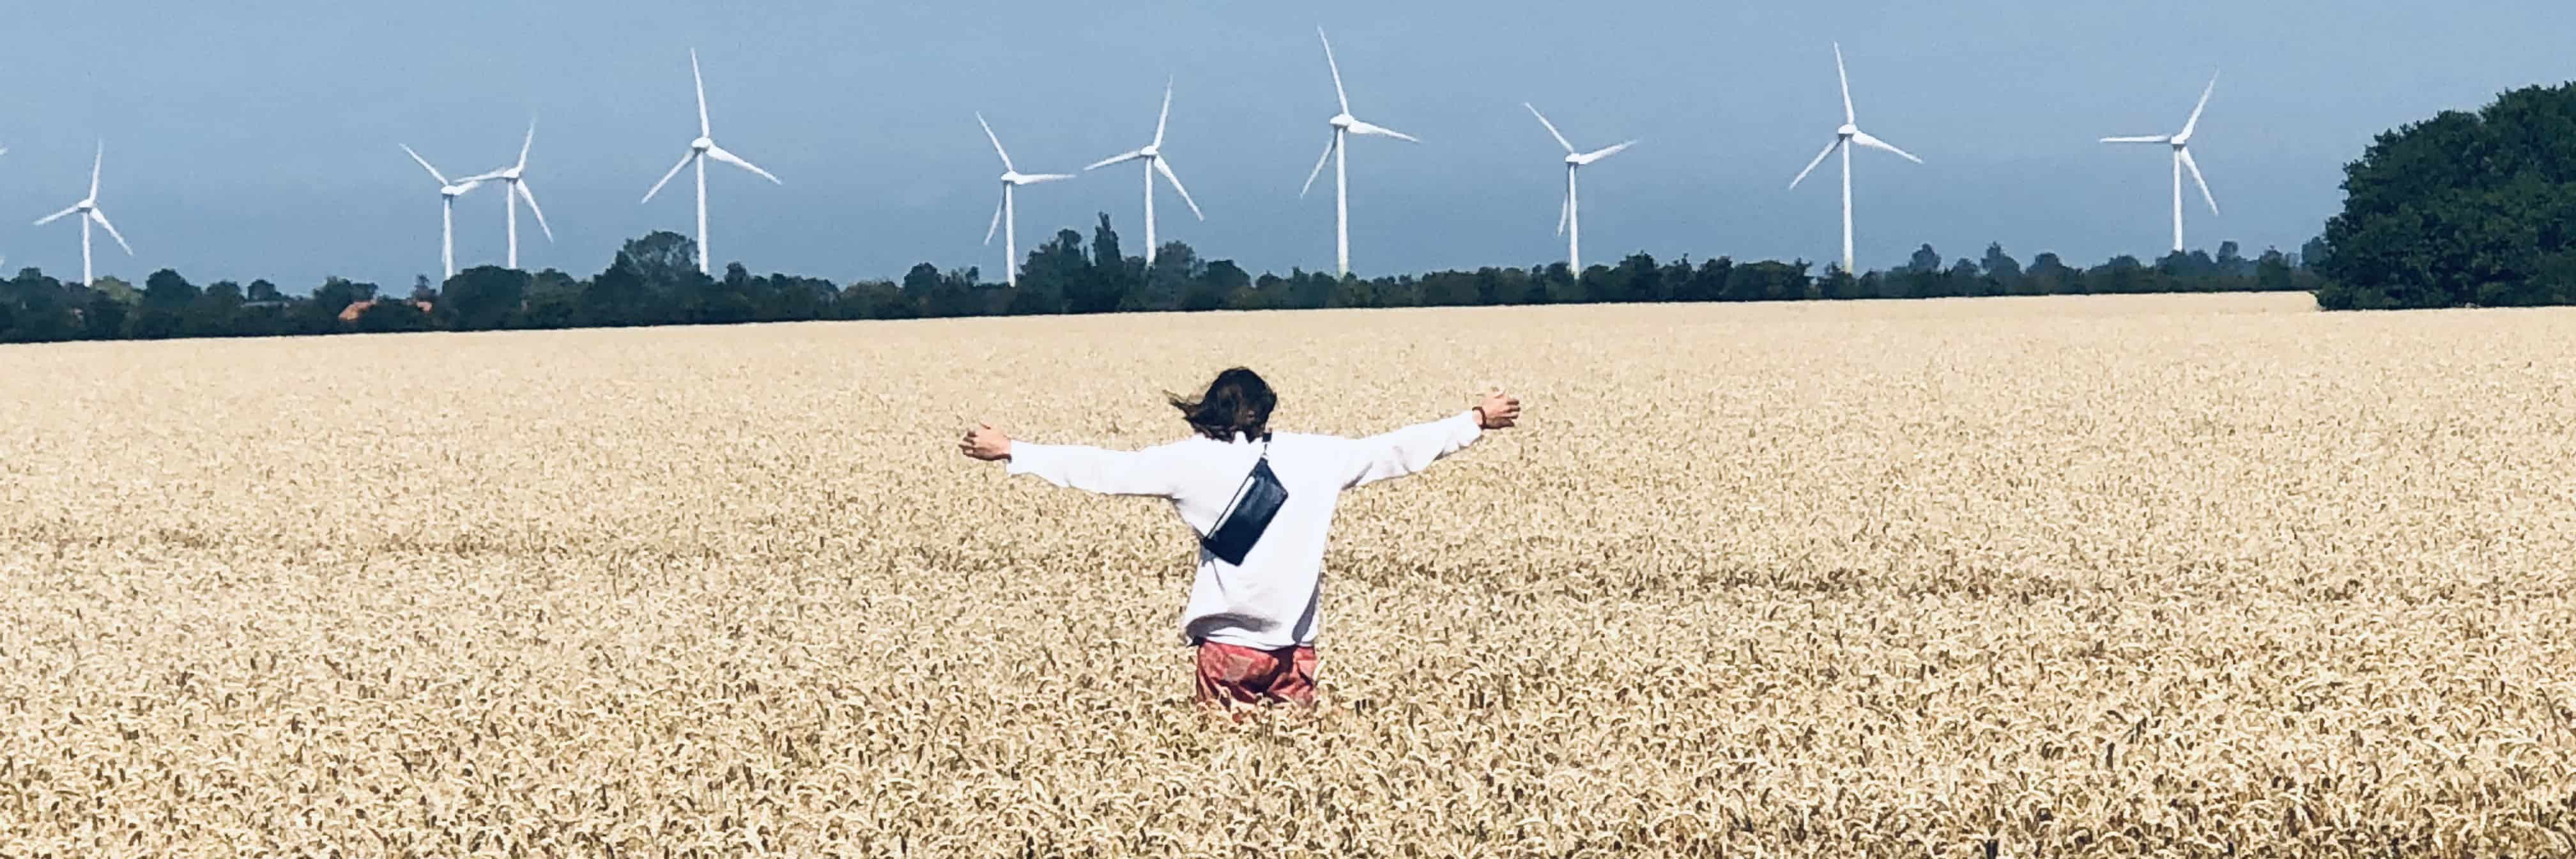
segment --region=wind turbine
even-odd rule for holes
[[[1016,287],[1016,219],[1014,190],[1017,186],[1038,184],[1074,178],[1071,174],[1022,174],[1017,172],[1004,148],[979,111],[976,116],[1005,166],[1005,172],[999,177],[1002,187],[1001,198],[984,242],[988,247],[996,231],[1009,224],[1005,231],[1005,269],[1007,285]]]
[[[783,186],[778,177],[717,145],[712,139],[703,84],[697,55],[692,47],[690,54],[698,108],[700,134],[689,145],[689,150],[642,198],[647,203],[683,168],[694,164],[697,194],[696,217],[698,260],[702,274],[711,274],[712,254],[708,243],[706,177],[705,159],[710,158],[742,168]]]
[[[551,231],[533,194],[525,184],[524,175],[530,148],[532,147],[535,124],[532,120],[517,161],[514,165],[503,169],[467,178],[466,183],[499,180],[504,184],[508,237],[507,266],[514,270],[519,269],[516,206],[523,198],[537,219],[549,242],[553,241]]]
[[[405,144],[401,144],[402,148],[439,183],[443,203],[442,216],[442,261],[446,278],[453,278],[456,272],[453,254],[453,206],[456,198],[480,185],[481,180],[470,180],[452,183],[420,155]]]
[[[1849,92],[1848,77],[1837,41],[1834,46],[1845,112],[1845,122],[1836,130],[1836,139],[1830,143],[1798,175],[1789,186],[1792,190],[1823,161],[1839,149],[1842,157],[1842,266],[1845,273],[1855,273],[1854,264],[1851,187],[1851,145],[1858,145],[1887,151],[1919,164],[1922,160],[1859,129]]]
[[[1159,172],[1191,208],[1193,214],[1203,221],[1204,216],[1173,171],[1163,159],[1161,151],[1172,95],[1172,85],[1167,81],[1167,89],[1155,136],[1148,146],[1097,162],[1086,167],[1086,171],[1134,160],[1144,160],[1145,202],[1145,263],[1150,268],[1156,256],[1154,201],[1156,184],[1154,175]]]
[[[1569,237],[1569,265],[1578,279],[1583,271],[1580,261],[1579,201],[1576,178],[1579,168],[1607,158],[1634,145],[1638,141],[1632,140],[1589,153],[1580,152],[1533,106],[1525,101],[1524,105],[1567,152],[1564,161],[1566,168],[1566,193],[1561,205],[1558,233]]]
[[[1301,199],[1310,190],[1328,160],[1334,164],[1336,173],[1337,261],[1339,275],[1346,277],[1350,274],[1349,258],[1346,157],[1344,153],[1347,134],[1383,136],[1419,143],[1416,137],[1359,120],[1351,114],[1347,97],[1329,41],[1321,27],[1317,32],[1324,45],[1341,110],[1328,121],[1332,129],[1331,139],[1300,194]]]
[[[2188,168],[2214,215],[2219,214],[2219,209],[2202,174],[2187,147],[2213,91],[2217,77],[2215,73],[2182,130],[2174,135],[2119,137],[2104,137],[2100,142],[2116,144],[2166,144],[2170,145],[2173,174],[2172,210],[2174,239],[2173,250],[2180,253],[2184,248],[2182,171]]]
[[[85,198],[70,207],[35,221],[37,227],[68,216],[79,215],[82,229],[82,246],[83,274],[81,283],[85,286],[94,282],[91,245],[91,226],[93,222],[99,227],[104,228],[129,255],[134,255],[131,248],[96,203],[99,187],[100,171],[103,164],[103,140],[95,156],[89,192]]]

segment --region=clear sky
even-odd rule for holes
[[[137,247],[134,259],[105,244],[100,272],[131,277],[172,266],[200,282],[267,277],[298,293],[332,273],[403,288],[415,273],[437,276],[437,189],[396,147],[408,142],[454,176],[504,165],[531,115],[540,122],[529,178],[557,232],[550,246],[523,213],[523,266],[596,273],[622,240],[659,228],[689,232],[691,197],[683,179],[647,206],[637,200],[695,135],[686,50],[701,50],[718,142],[785,178],[785,188],[718,164],[709,172],[717,256],[765,272],[890,279],[918,260],[997,273],[1001,245],[981,246],[1000,170],[972,115],[990,116],[1023,170],[1068,171],[1147,142],[1165,76],[1179,80],[1166,152],[1209,216],[1197,224],[1173,197],[1158,202],[1163,234],[1256,271],[1332,267],[1330,175],[1302,202],[1296,191],[1322,148],[1335,103],[1314,26],[1329,27],[1359,116],[1424,138],[1423,146],[1363,137],[1352,146],[1354,268],[1365,274],[1562,260],[1555,224],[1562,154],[1519,104],[1532,100],[1582,147],[1644,141],[1584,173],[1587,258],[1607,262],[1626,252],[1827,260],[1839,253],[1833,174],[1784,188],[1840,121],[1829,42],[1843,42],[1863,128],[1926,159],[1920,167],[1866,149],[1855,156],[1861,265],[1890,267],[1926,240],[1955,260],[1998,240],[2023,261],[2045,249],[2088,264],[2117,253],[2160,254],[2169,243],[2167,162],[2160,149],[2095,144],[2098,136],[2174,132],[2212,71],[2225,72],[2193,146],[2225,214],[2190,201],[2192,245],[2297,248],[2340,204],[2340,169],[2379,131],[2450,108],[2476,108],[2500,90],[2572,77],[2564,3],[2530,0],[2173,2],[1532,2],[1528,0],[1260,3],[795,2],[687,4],[638,0],[184,3],[91,0],[15,7],[0,120],[0,250],[15,267],[78,271],[77,228],[28,222],[78,200],[95,140],[107,145],[102,206]],[[1125,165],[1022,194],[1022,249],[1107,210],[1135,253],[1142,181]],[[502,195],[487,187],[458,201],[460,266],[501,259]]]

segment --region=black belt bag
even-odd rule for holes
[[[1267,462],[1268,437],[1264,436],[1262,454],[1242,485],[1233,503],[1202,540],[1203,547],[1216,557],[1232,565],[1241,565],[1289,496]]]

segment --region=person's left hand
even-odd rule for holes
[[[969,431],[960,442],[959,449],[962,454],[974,459],[986,461],[995,461],[1010,458],[1012,441],[1006,433],[988,424],[981,424],[976,428]]]

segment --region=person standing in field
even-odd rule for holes
[[[1262,378],[1247,368],[1224,370],[1198,398],[1171,397],[1195,434],[1186,439],[1133,452],[1018,442],[986,423],[966,433],[959,446],[964,455],[982,461],[1007,461],[1008,475],[1032,474],[1052,484],[1104,494],[1169,499],[1180,517],[1203,537],[1193,586],[1182,619],[1182,636],[1197,649],[1197,699],[1218,706],[1271,702],[1314,703],[1322,571],[1327,535],[1340,491],[1417,472],[1475,442],[1485,431],[1513,427],[1522,412],[1518,399],[1497,392],[1486,394],[1474,408],[1453,416],[1362,439],[1271,432],[1269,422],[1277,398]],[[1239,536],[1235,522],[1250,505],[1272,510],[1247,549],[1225,538]],[[1275,477],[1267,494],[1257,488],[1265,472]],[[1273,507],[1253,499],[1285,494]]]

